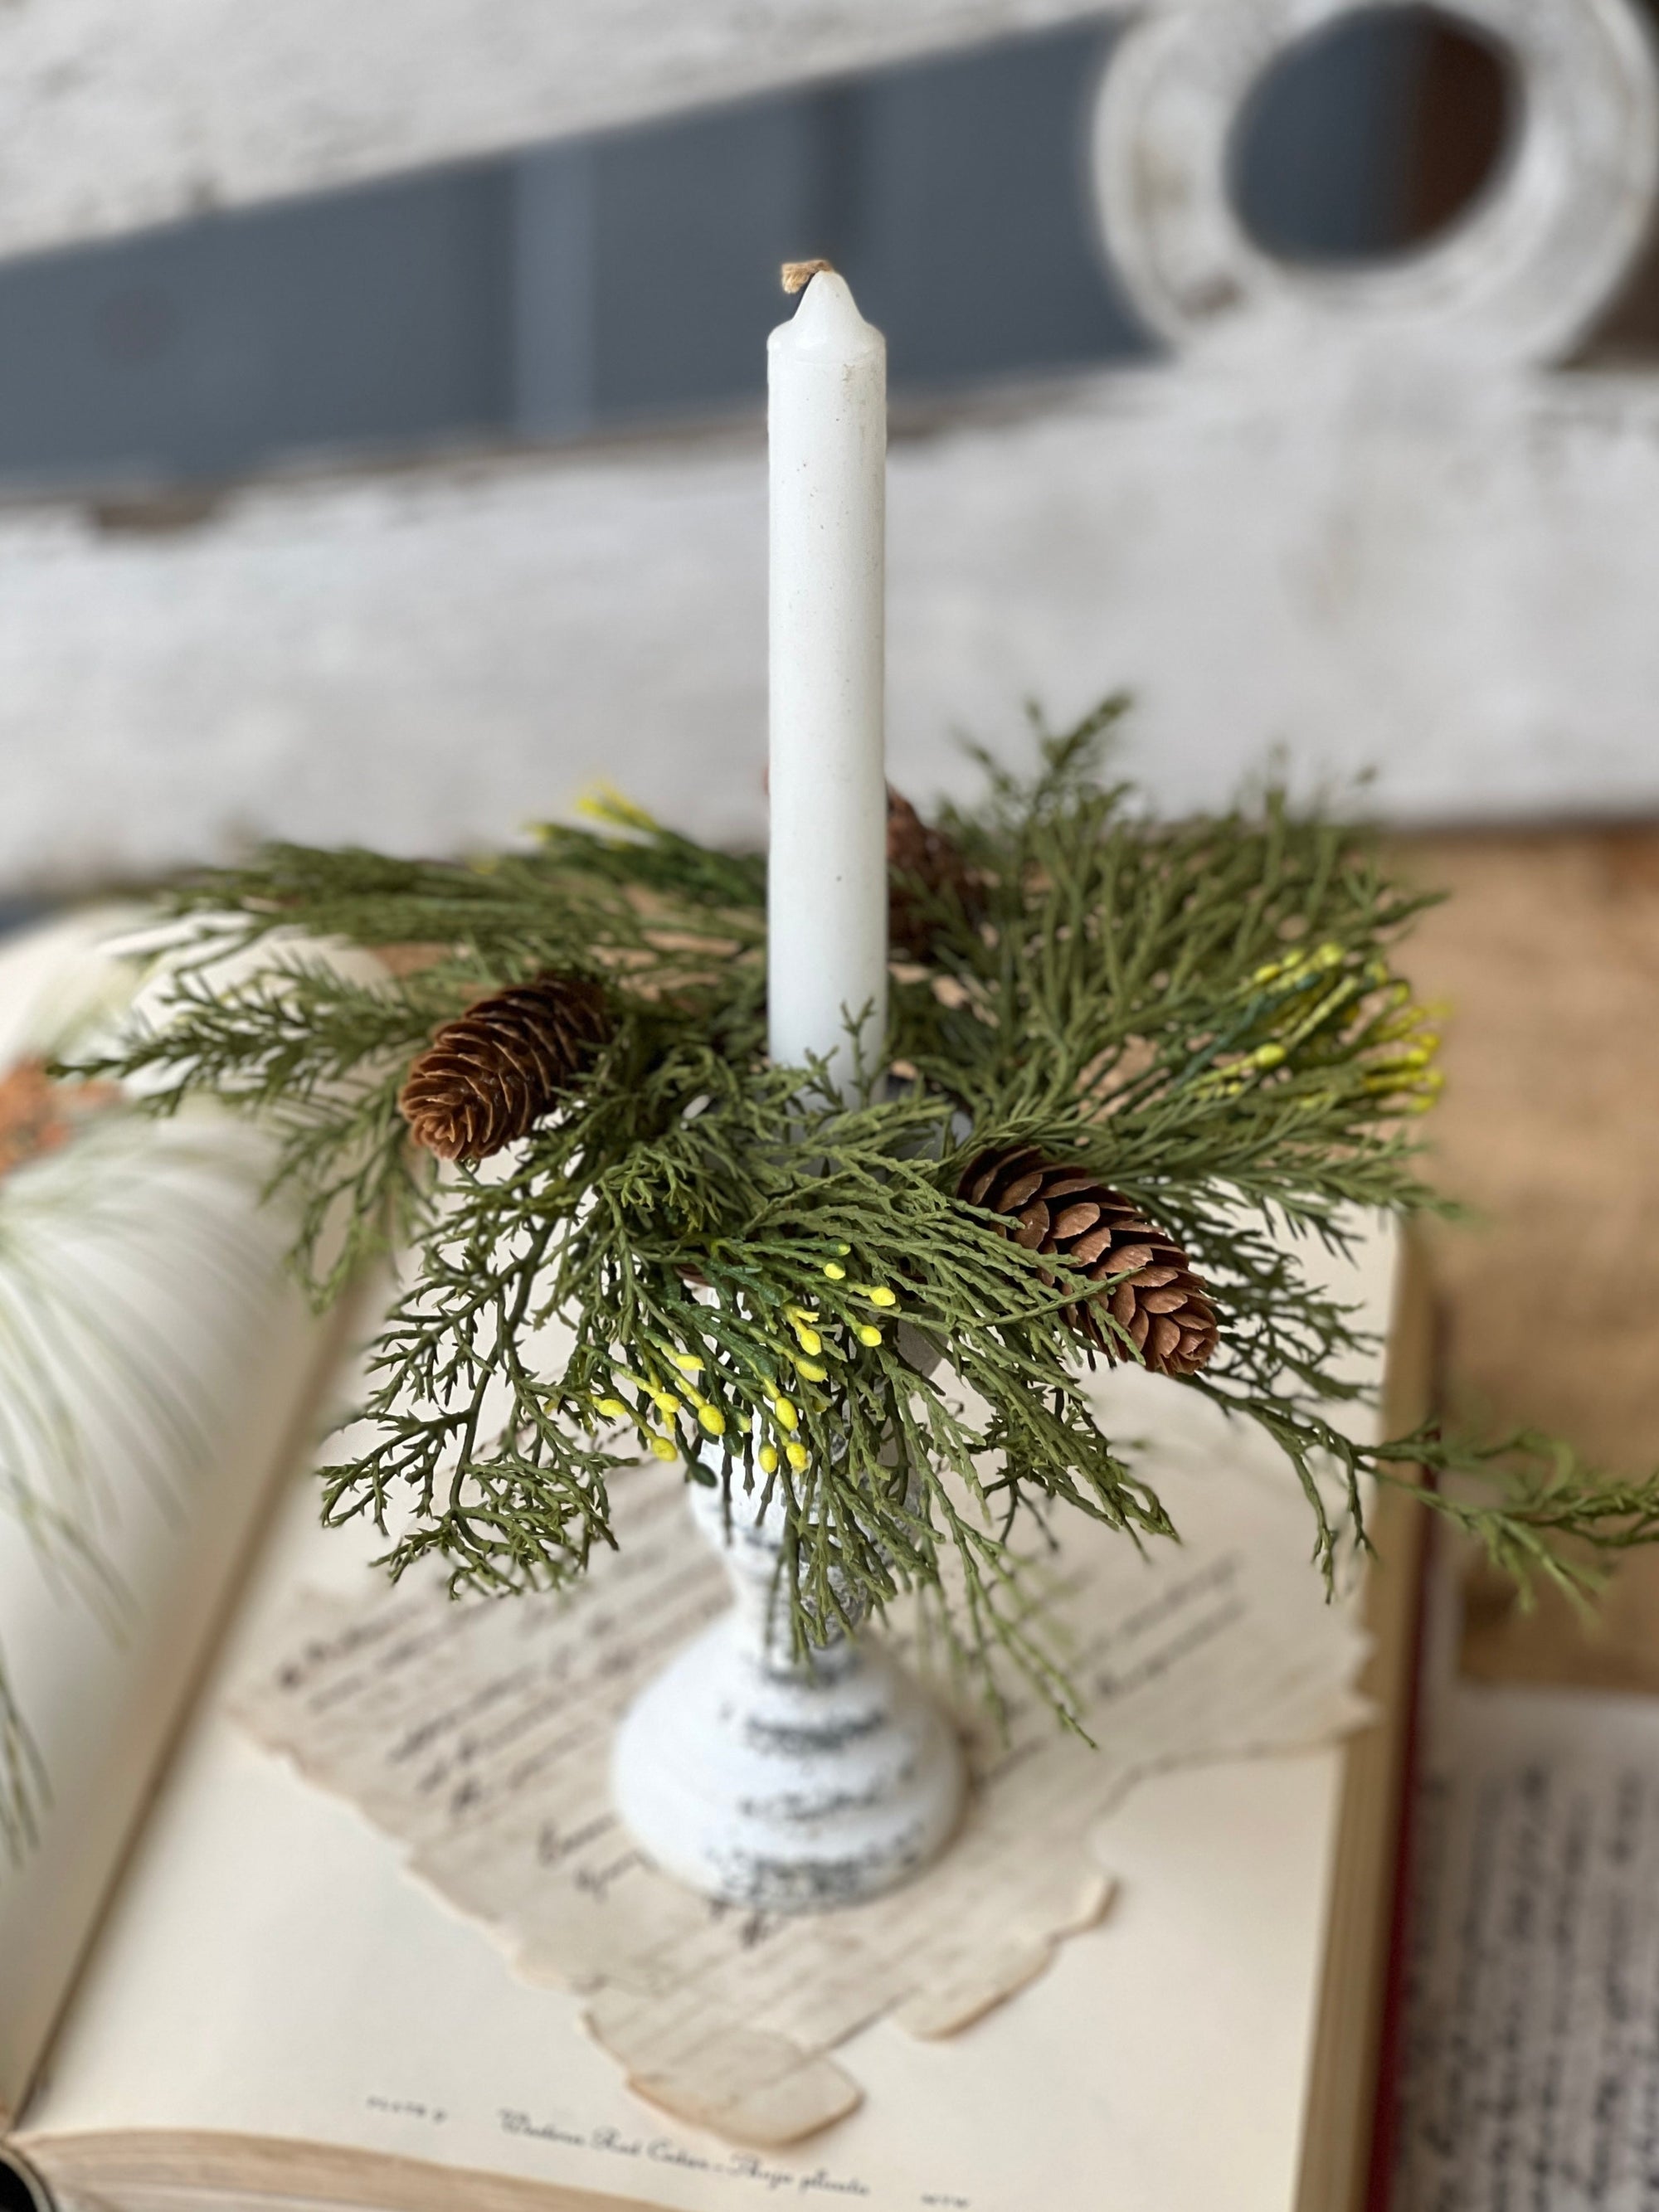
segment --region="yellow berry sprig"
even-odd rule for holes
[[[748,1436],[761,1471],[770,1476],[782,1463],[802,1473],[811,1459],[800,1432],[803,1408],[820,1414],[828,1404],[818,1388],[833,1382],[835,1364],[884,1343],[883,1319],[898,1303],[897,1293],[884,1284],[849,1282],[845,1264],[851,1248],[841,1243],[822,1265],[822,1291],[805,1290],[777,1308],[779,1326],[764,1329],[758,1346],[748,1331],[722,1349],[714,1381],[706,1346],[694,1350],[659,1339],[611,1360],[609,1386],[589,1389],[582,1410],[590,1427],[599,1419],[632,1425],[643,1447],[662,1461],[694,1457],[698,1437]]]
[[[1372,1099],[1412,1113],[1429,1110],[1443,1086],[1443,1074],[1433,1065],[1441,1039],[1431,1011],[1412,1001],[1409,988],[1374,956],[1361,967],[1337,944],[1330,940],[1306,952],[1297,949],[1259,967],[1243,988],[1249,998],[1245,1029],[1271,1025],[1275,1034],[1209,1066],[1192,1080],[1192,1091],[1231,1099],[1296,1058],[1300,1072],[1339,1078],[1344,1065],[1357,1071],[1361,1089]],[[1303,1103],[1328,1107],[1338,1095],[1328,1081]],[[1373,1018],[1356,1032],[1352,1023],[1370,1002]],[[1397,1047],[1379,1058],[1371,1057],[1378,1047]]]

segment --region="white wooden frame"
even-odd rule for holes
[[[1659,383],[1644,375],[1559,370],[1647,234],[1659,171],[1659,94],[1651,46],[1632,0],[1450,0],[1510,52],[1524,88],[1522,134],[1490,193],[1446,240],[1395,269],[1332,279],[1285,268],[1246,238],[1222,188],[1226,133],[1258,74],[1288,42],[1352,0],[1165,0],[1119,41],[1102,92],[1095,149],[1106,237],[1136,300],[1175,349],[1167,363],[1033,392],[894,446],[890,485],[890,721],[896,777],[919,794],[964,776],[951,732],[1014,734],[1028,695],[1064,717],[1124,683],[1142,699],[1127,759],[1165,805],[1217,801],[1280,748],[1304,782],[1377,774],[1369,802],[1395,820],[1486,818],[1659,810]],[[110,535],[74,506],[0,514],[0,882],[71,882],[224,852],[256,830],[448,850],[562,807],[599,774],[706,832],[756,835],[762,821],[764,476],[757,427],[717,437],[540,453],[238,489],[189,530]],[[398,134],[292,140],[292,173],[211,171],[216,194],[275,190],[666,102],[1058,19],[1077,11],[1042,0],[840,0],[804,21],[779,0],[707,9],[419,0],[422,22],[472,27],[465,57],[418,40],[391,0],[331,0],[330,38],[301,50],[311,0],[285,13],[179,0],[134,12],[87,80],[135,109],[83,213],[85,230],[174,204],[160,141],[228,146],[260,38],[287,40],[263,81],[273,132],[296,102],[336,120],[399,22],[421,91]],[[0,15],[0,53],[33,57],[106,21],[106,0]],[[61,228],[94,93],[69,86],[53,174]],[[166,72],[187,25],[216,27],[231,75]]]

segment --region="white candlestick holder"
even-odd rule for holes
[[[867,1633],[838,1634],[803,1659],[793,1655],[776,1579],[786,1519],[778,1497],[757,1513],[757,1496],[732,1491],[729,1513],[720,1488],[692,1484],[690,1498],[701,1533],[722,1554],[733,1585],[734,1604],[645,1688],[625,1716],[612,1754],[613,1793],[620,1814],[639,1844],[662,1869],[708,1897],[766,1911],[805,1912],[853,1903],[884,1892],[923,1867],[947,1842],[960,1818],[966,1784],[962,1748],[944,1715],[891,1654]],[[711,1470],[721,1466],[718,1445],[704,1454]]]

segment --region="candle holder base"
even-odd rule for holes
[[[755,1523],[751,1502],[733,1497],[729,1544],[720,1492],[698,1487],[692,1502],[704,1534],[725,1553],[738,1601],[647,1687],[626,1714],[612,1753],[613,1796],[626,1826],[659,1868],[703,1894],[750,1909],[793,1913],[823,1910],[876,1896],[921,1869],[948,1840],[959,1820],[966,1788],[963,1753],[944,1716],[890,1653],[864,1637],[842,1638],[801,1662],[778,1650],[767,1628],[782,1517],[772,1508]]]

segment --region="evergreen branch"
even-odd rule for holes
[[[611,1538],[608,1480],[644,1450],[787,1508],[781,1584],[798,1646],[915,1589],[957,1663],[982,1674],[1006,1658],[1070,1714],[1065,1680],[1044,1652],[1023,1546],[1060,1510],[1080,1512],[1139,1543],[1176,1534],[1155,1487],[1095,1421],[1066,1311],[1101,1287],[1053,1252],[1039,1259],[956,1194],[970,1159],[1025,1149],[1079,1164],[1169,1231],[1207,1283],[1223,1325],[1218,1356],[1182,1383],[1267,1435],[1308,1497],[1315,1559],[1329,1579],[1345,1547],[1364,1546],[1367,1488],[1417,1463],[1489,1478],[1473,1503],[1454,1487],[1426,1494],[1504,1565],[1578,1583],[1575,1540],[1603,1554],[1659,1534],[1659,1487],[1606,1485],[1525,1439],[1479,1449],[1429,1433],[1364,1446],[1344,1429],[1376,1349],[1281,1232],[1344,1251],[1358,1208],[1406,1215],[1433,1207],[1407,1130],[1435,1097],[1434,1029],[1392,966],[1395,946],[1426,901],[1390,883],[1366,834],[1291,810],[1279,793],[1213,819],[1158,823],[1102,774],[1101,750],[1123,708],[1115,700],[1067,732],[1037,731],[1038,770],[1024,781],[986,758],[986,802],[944,817],[978,889],[973,903],[915,884],[919,909],[937,923],[930,960],[894,971],[887,1058],[905,1081],[848,1107],[829,1094],[823,1066],[773,1068],[765,1058],[763,863],[704,848],[612,796],[595,802],[598,829],[545,828],[534,849],[460,866],[283,846],[182,887],[170,905],[184,939],[164,1016],[87,1071],[144,1077],[163,1112],[204,1091],[273,1124],[281,1141],[276,1180],[301,1202],[298,1256],[319,1295],[331,1295],[366,1248],[406,1238],[410,1273],[373,1358],[364,1448],[325,1472],[325,1518],[365,1517],[387,1533],[390,1570],[436,1555],[459,1585],[509,1590],[567,1581]],[[437,1023],[491,989],[559,972],[604,981],[609,1041],[529,1133],[481,1170],[416,1170],[396,1106],[403,1076]],[[294,933],[424,950],[412,972],[353,982],[292,949]],[[264,943],[269,966],[239,982],[215,981],[216,962]],[[1115,1322],[1111,1356],[1139,1356]]]
[[[1625,1552],[1659,1540],[1659,1469],[1634,1480],[1615,1477],[1584,1464],[1562,1440],[1525,1430],[1486,1443],[1443,1435],[1431,1425],[1416,1435],[1376,1449],[1370,1455],[1378,1480],[1397,1484],[1411,1455],[1437,1480],[1434,1487],[1420,1493],[1427,1507],[1481,1546],[1490,1561],[1517,1583],[1523,1604],[1530,1604],[1540,1581],[1553,1584],[1580,1605],[1603,1586],[1612,1564]]]

